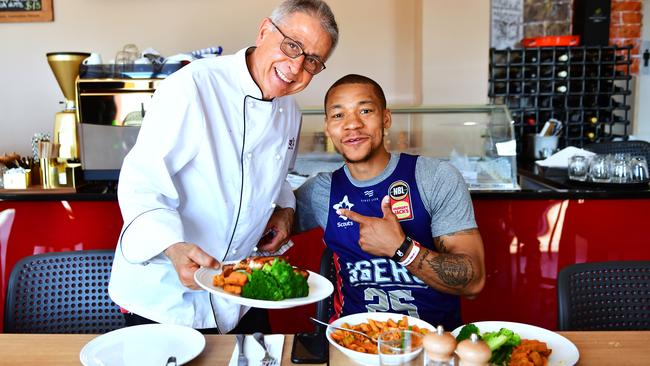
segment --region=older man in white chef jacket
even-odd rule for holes
[[[304,89],[315,75],[322,71],[338,40],[338,29],[334,16],[327,4],[319,0],[287,0],[262,21],[254,47],[243,49],[233,55],[197,60],[171,75],[157,89],[142,125],[137,142],[124,161],[119,181],[118,196],[124,224],[117,246],[109,288],[110,297],[129,313],[125,314],[128,325],[153,322],[185,325],[212,333],[250,333],[255,330],[269,331],[267,313],[241,306],[199,289],[192,275],[201,266],[213,267],[224,261],[238,260],[249,256],[256,245],[265,250],[275,250],[288,240],[291,229],[295,198],[285,176],[296,157],[301,118],[299,107],[291,95]],[[259,243],[262,236],[272,229],[276,234],[270,242]]]

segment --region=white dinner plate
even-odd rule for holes
[[[147,324],[118,329],[99,336],[93,339],[84,346],[80,353],[81,363],[86,366],[158,366],[165,365],[170,356],[175,356],[178,365],[186,363],[193,359],[201,353],[205,346],[205,337],[195,329],[188,327],[176,325],[154,324]]]
[[[474,322],[481,333],[497,331],[502,328],[506,328],[520,335],[521,339],[533,339],[545,342],[552,351],[548,361],[548,366],[571,366],[576,364],[579,359],[579,352],[577,348],[571,341],[559,334],[543,328],[531,325],[521,323],[501,321],[485,321],[481,322]],[[461,326],[452,331],[452,336],[457,336],[463,326]]]
[[[229,293],[225,291],[220,287],[213,285],[213,277],[222,271],[211,268],[203,267],[195,272],[194,278],[198,285],[204,289],[218,296],[238,304],[257,308],[276,309],[281,309],[294,307],[313,303],[317,302],[329,296],[334,290],[332,283],[326,278],[320,275],[310,271],[307,281],[309,288],[309,294],[305,297],[285,299],[279,301],[275,301],[252,299]]]

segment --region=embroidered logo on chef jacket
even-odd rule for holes
[[[288,143],[288,150],[294,150],[295,146],[295,140],[296,140],[295,138],[291,138]]]
[[[390,200],[390,205],[391,209],[398,219],[400,221],[410,220],[414,218],[412,207],[410,191],[409,185],[404,181],[400,180],[392,183],[389,187],[388,193]]]
[[[348,196],[346,194],[339,203],[333,205],[332,207],[335,211],[339,209],[351,209],[354,205],[353,203],[349,202]],[[341,215],[337,216],[345,221],[346,222],[337,222],[337,227],[346,227],[353,226],[355,222],[351,221],[347,221],[348,217]]]

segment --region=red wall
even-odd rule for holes
[[[463,317],[466,322],[484,320],[504,320],[528,323],[555,330],[557,317],[556,282],[558,270],[570,263],[613,260],[650,260],[650,242],[647,225],[650,221],[650,200],[637,199],[605,200],[588,199],[565,200],[474,199],[475,213],[485,246],[487,278],[486,287],[476,300],[463,301]],[[16,209],[8,240],[0,248],[0,272],[2,283],[0,314],[4,308],[4,298],[9,273],[18,259],[32,254],[55,251],[108,248],[114,248],[122,223],[117,201],[0,201],[0,212],[9,208]],[[321,229],[293,237],[295,246],[286,253],[296,265],[317,272],[323,246]],[[271,311],[271,322],[276,333],[291,333],[313,329],[307,318],[315,313],[315,304],[292,309]]]

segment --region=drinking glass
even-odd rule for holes
[[[636,156],[631,158],[631,162],[632,178],[633,181],[638,182],[643,181],[649,179],[648,165],[645,157],[641,156]]]
[[[115,72],[120,73],[126,71],[131,71],[131,69],[133,64],[132,55],[122,50],[116,53],[115,60]]]
[[[597,155],[592,158],[589,170],[590,176],[592,181],[601,183],[610,181],[610,167],[609,160],[606,155]]]
[[[632,172],[630,158],[622,154],[617,154],[614,158],[611,167],[611,181],[614,183],[627,183],[631,181],[632,177]]]
[[[138,48],[135,44],[127,44],[123,47],[122,51],[124,51],[130,61],[130,62],[134,62],[136,59],[140,58],[140,52]]]
[[[587,157],[579,155],[575,155],[569,158],[568,173],[570,179],[580,181],[585,181],[587,178],[589,167],[588,161]]]
[[[392,365],[423,365],[423,360],[422,351],[423,347],[422,343],[423,337],[421,333],[410,330],[393,330],[381,334],[378,338],[378,352],[381,366]]]

